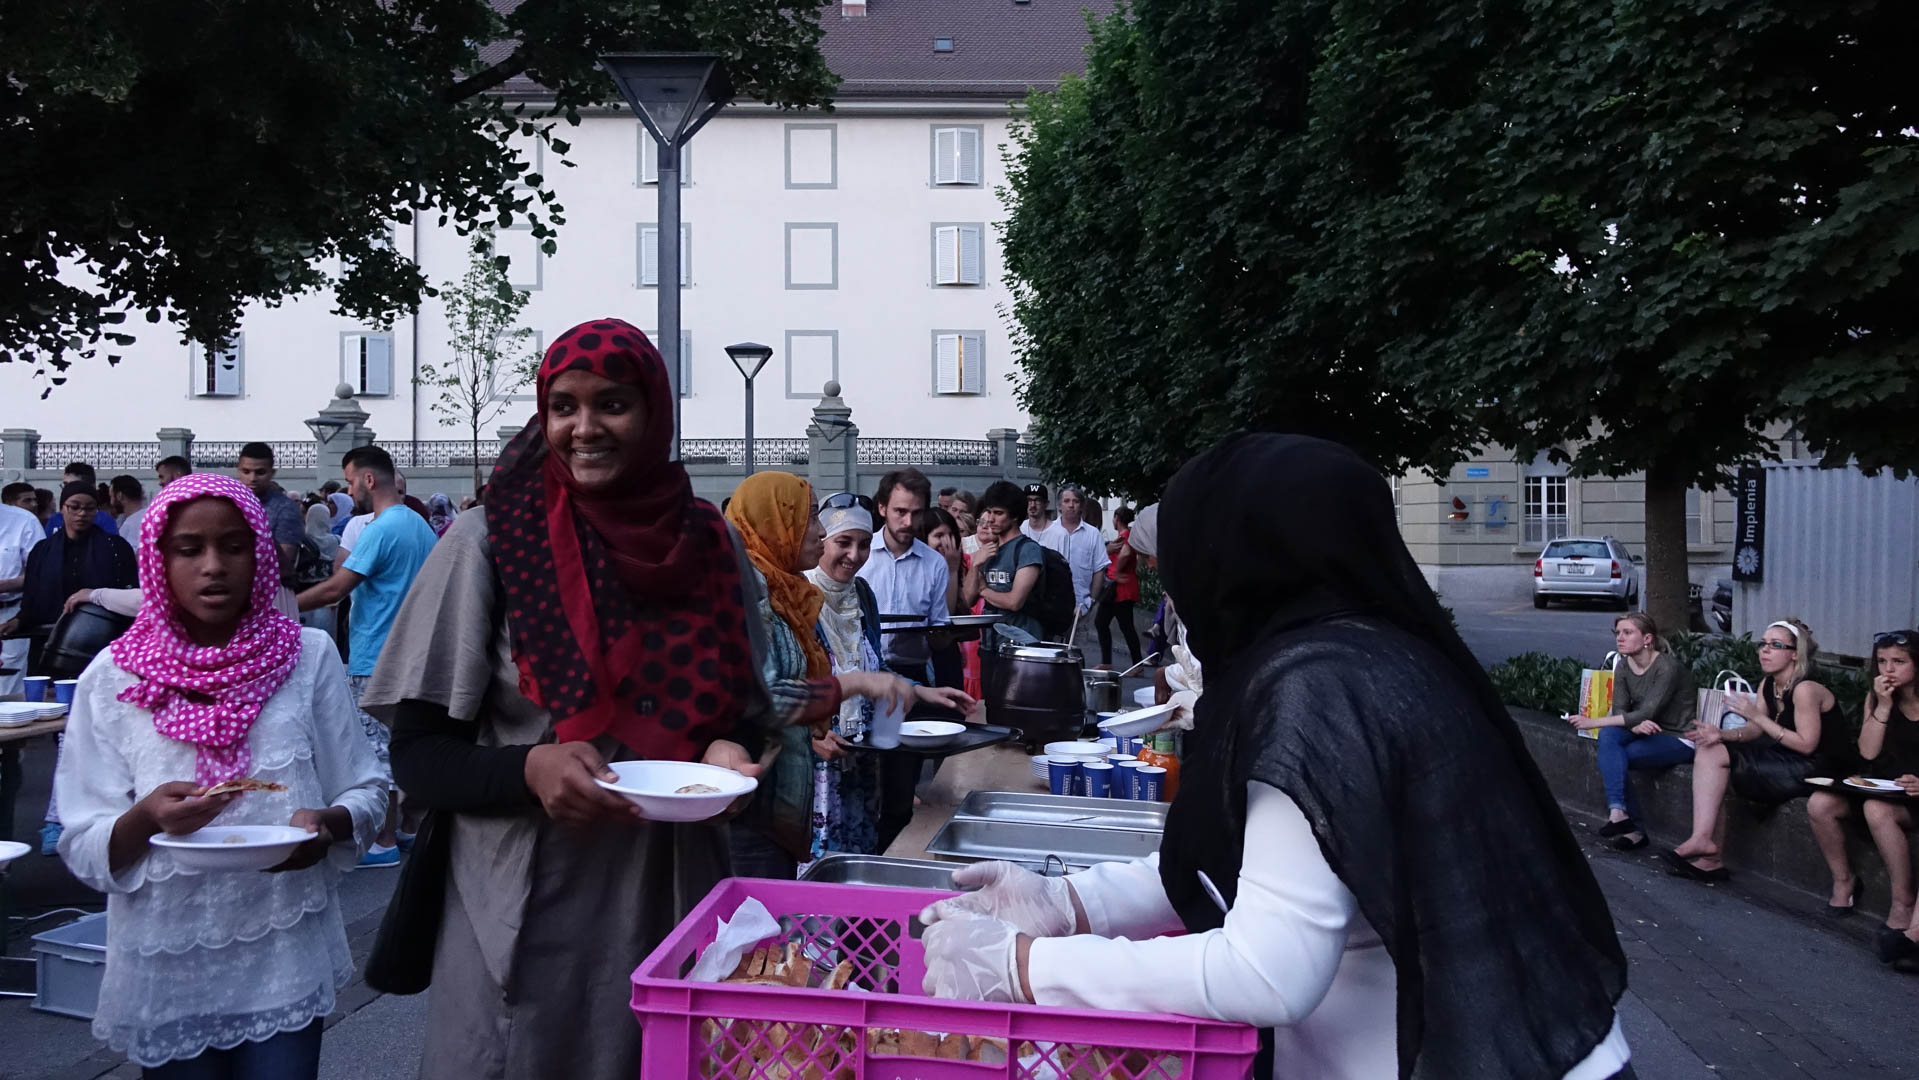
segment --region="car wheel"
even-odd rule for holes
[[[1533,598],[1534,607],[1537,609],[1546,609],[1548,606],[1548,600],[1545,595],[1536,593]]]

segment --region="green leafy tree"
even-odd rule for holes
[[[483,246],[475,251],[465,276],[458,282],[444,282],[439,291],[447,316],[451,359],[442,365],[420,363],[416,382],[439,392],[429,407],[449,422],[465,428],[469,434],[476,492],[483,482],[480,452],[481,430],[502,416],[512,403],[509,395],[533,383],[541,360],[538,350],[531,347],[535,331],[518,325],[518,318],[530,299],[529,292],[511,287],[506,274],[508,259],[491,256]]]
[[[510,141],[537,138],[568,166],[562,130],[587,106],[619,100],[594,58],[601,53],[639,48],[708,50],[722,55],[739,95],[785,107],[823,105],[837,82],[818,53],[820,0],[300,0],[237,3],[226,0],[0,0],[0,178],[8,195],[0,237],[0,360],[34,363],[58,383],[70,362],[132,343],[127,316],[177,320],[190,341],[225,341],[247,302],[277,303],[320,288],[335,288],[340,312],[373,325],[414,309],[429,288],[419,268],[387,244],[392,222],[452,225],[461,233],[526,223],[551,254],[564,208]],[[498,92],[521,76],[542,88],[513,105]],[[347,268],[336,282],[327,272],[336,256]]]
[[[1293,209],[1312,173],[1308,74],[1328,16],[1329,3],[1223,4],[1141,0],[1095,22],[1086,75],[1031,99],[1007,160],[1010,213],[1002,239],[1013,298],[1010,312],[1021,371],[1020,398],[1032,418],[1032,440],[1047,471],[1109,491],[1149,499],[1190,455],[1236,429],[1281,430],[1339,438],[1395,473],[1415,464],[1443,469],[1473,447],[1471,411],[1412,395],[1385,375],[1376,338],[1297,305],[1320,224]]]

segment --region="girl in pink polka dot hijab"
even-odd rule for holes
[[[181,478],[159,491],[143,521],[137,549],[143,603],[134,625],[111,645],[114,662],[141,680],[120,694],[120,700],[152,710],[158,732],[199,747],[194,779],[206,785],[246,775],[250,762],[246,736],[265,701],[284,683],[300,656],[300,626],[273,608],[279,580],[279,557],[264,510],[249,488],[233,478],[199,472]],[[177,507],[210,497],[232,503],[252,532],[253,572],[250,582],[208,573],[204,549],[223,540],[199,537],[168,552],[165,533]],[[227,543],[246,542],[236,534]]]
[[[340,874],[353,868],[385,817],[389,779],[364,737],[339,655],[326,632],[304,628],[274,607],[280,563],[263,508],[246,486],[228,477],[192,473],[167,485],[149,507],[137,541],[142,603],[134,625],[89,664],[76,685],[54,784],[64,824],[59,855],[78,879],[107,896],[106,960],[92,1032],[143,1068],[143,1076],[220,1075],[239,1080],[316,1080],[324,1020],[354,970],[337,893]],[[238,836],[248,826],[275,826],[291,852],[265,870],[212,871],[152,840],[202,831]],[[240,792],[210,792],[211,785],[237,777],[259,781]]]

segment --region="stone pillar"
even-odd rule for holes
[[[809,443],[809,479],[816,497],[838,492],[858,490],[857,445],[858,427],[851,422],[851,409],[840,399],[841,387],[837,381],[828,381],[823,388],[824,396],[813,409],[811,422],[806,430]]]
[[[994,444],[996,457],[1001,478],[1010,481],[1016,478],[1018,460],[1017,451],[1020,435],[1016,429],[1004,428],[997,428],[987,431],[987,440]]]
[[[192,462],[192,448],[195,436],[193,430],[177,427],[160,428],[157,434],[159,444],[158,459],[177,456]]]
[[[37,446],[41,438],[36,429],[8,428],[0,431],[0,461],[9,472],[22,472],[37,467]]]
[[[507,424],[498,428],[496,434],[499,444],[499,449],[502,454],[512,440],[519,435],[526,425],[522,424]]]
[[[315,479],[320,482],[337,477],[342,469],[344,456],[349,450],[373,443],[375,433],[365,425],[370,416],[359,405],[349,384],[341,383],[336,386],[334,399],[315,416],[306,422],[315,435],[317,443]]]

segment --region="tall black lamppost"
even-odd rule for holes
[[[658,342],[667,369],[673,400],[672,461],[680,460],[681,421],[680,292],[680,152],[696,132],[732,99],[732,86],[717,55],[705,53],[652,52],[602,55],[599,62],[658,146],[657,266],[658,270]]]
[[[773,353],[770,347],[752,341],[727,346],[725,350],[745,380],[744,433],[744,460],[745,474],[751,476],[755,470],[754,431],[754,379]]]

